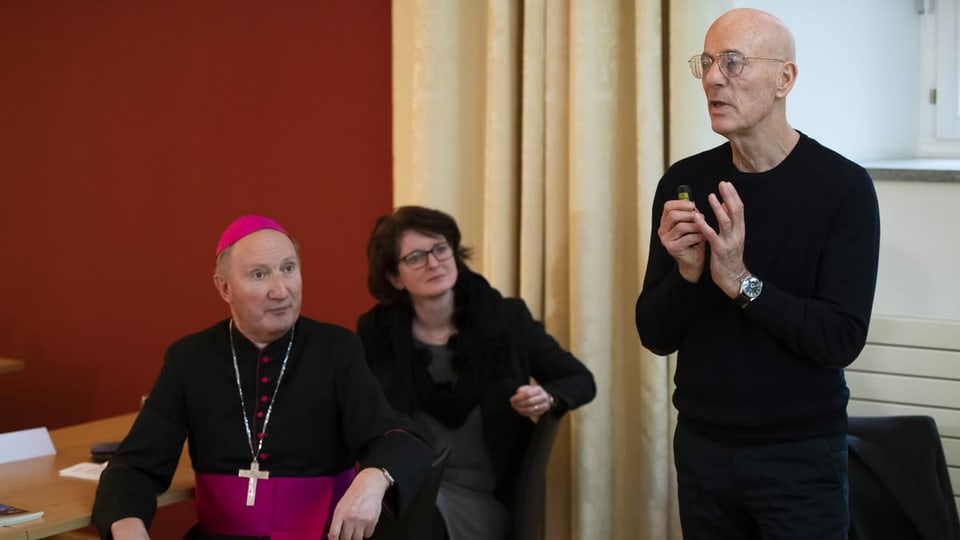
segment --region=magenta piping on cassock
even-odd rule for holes
[[[333,476],[317,477],[273,477],[257,481],[255,505],[246,506],[248,479],[234,475],[196,473],[196,506],[199,524],[204,531],[213,534],[233,536],[269,536],[273,540],[290,540],[308,538],[325,538],[327,533],[334,508],[356,475],[355,469],[351,468]]]

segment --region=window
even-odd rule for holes
[[[960,157],[960,55],[957,50],[960,45],[960,11],[957,0],[917,0],[918,10],[921,14],[921,33],[922,69],[924,80],[924,88],[928,89],[928,94],[923,101],[923,109],[921,117],[921,131],[918,143],[918,153],[923,157]]]

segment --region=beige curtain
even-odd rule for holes
[[[664,37],[679,51],[668,63],[686,70],[685,59],[702,47],[702,33],[718,8],[691,1],[665,3],[674,14],[668,27],[680,29],[664,36],[665,16],[658,0],[393,0],[394,200],[396,205],[419,204],[444,210],[458,218],[467,244],[477,249],[473,265],[506,295],[521,295],[552,334],[587,364],[597,378],[597,400],[568,416],[554,449],[549,470],[546,537],[551,540],[679,539],[671,447],[674,417],[670,403],[672,364],[641,349],[634,326],[634,303],[640,287],[651,225],[650,204],[654,188],[663,171],[667,140],[681,148],[696,146],[703,136],[704,108],[698,85],[686,72],[664,71]],[[667,135],[664,106],[666,80],[692,89],[677,106],[693,111]],[[680,136],[691,126],[694,137]]]

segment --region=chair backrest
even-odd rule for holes
[[[850,538],[854,540],[960,540],[960,523],[940,438],[934,419],[928,416],[890,416],[886,417],[850,417],[848,435],[851,530]]]
[[[544,535],[545,491],[546,469],[562,416],[551,412],[540,417],[528,443],[516,480],[511,511],[513,518],[514,540],[542,540]]]
[[[404,513],[398,517],[383,514],[370,540],[397,540],[428,539],[432,537],[434,528],[436,508],[436,499],[449,453],[449,447],[444,447],[436,455],[430,469]]]

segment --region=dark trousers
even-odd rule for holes
[[[721,443],[693,430],[681,420],[674,434],[674,453],[677,471],[680,518],[684,540],[752,540],[846,540],[849,527],[847,445],[845,436],[825,437],[785,443],[739,446]]]

